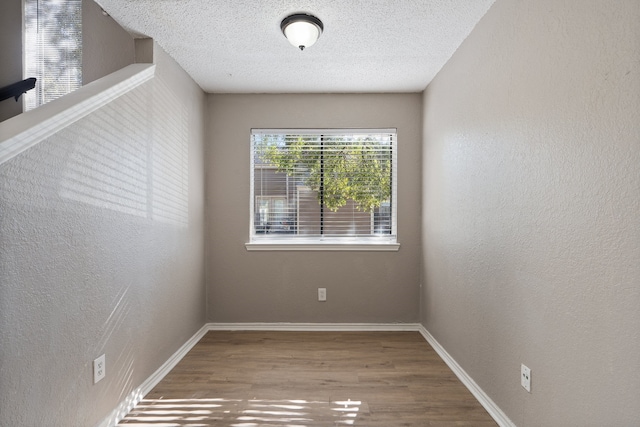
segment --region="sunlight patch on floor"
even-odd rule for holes
[[[363,401],[353,400],[323,401],[310,401],[297,399],[285,400],[273,400],[255,399],[249,400],[216,398],[204,399],[164,399],[143,399],[118,426],[125,427],[205,427],[214,425],[218,426],[239,427],[279,426],[292,427],[306,427],[329,417],[333,419],[334,425],[353,425],[363,404]]]

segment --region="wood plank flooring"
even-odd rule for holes
[[[209,426],[232,427],[284,426],[293,427],[348,426],[385,427],[466,427],[493,427],[497,425],[418,332],[230,332],[214,331],[207,334],[118,426],[125,427],[141,426],[150,427]]]

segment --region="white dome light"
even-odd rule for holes
[[[292,45],[301,49],[302,50],[313,45],[322,33],[323,29],[323,24],[319,19],[313,16],[304,14],[295,14],[284,19],[281,23],[281,30],[285,36]]]

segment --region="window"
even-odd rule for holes
[[[82,0],[24,0],[24,78],[36,77],[36,89],[26,92],[24,100],[26,112],[81,87],[82,83]]]
[[[256,210],[257,214],[255,226],[255,233],[291,233],[295,231],[295,227],[292,220],[288,215],[287,198],[280,196],[256,196]]]
[[[331,245],[335,248],[345,245],[395,246],[397,251],[396,213],[397,139],[395,129],[360,130],[331,129],[319,130],[287,130],[253,129],[251,135],[251,241],[246,247],[265,245]]]

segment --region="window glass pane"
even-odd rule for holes
[[[82,17],[81,0],[24,0],[24,23],[25,27],[24,42],[24,78],[35,77],[37,80],[35,89],[25,93],[25,112],[81,87],[82,83]]]
[[[315,238],[319,241],[323,239],[367,239],[384,237],[395,243],[396,231],[395,217],[396,160],[397,152],[395,131],[356,132],[332,130],[310,132],[291,130],[286,131],[254,130],[252,134],[252,193],[255,198],[252,239],[265,239],[271,237],[290,240]],[[286,238],[274,234],[287,234]]]

